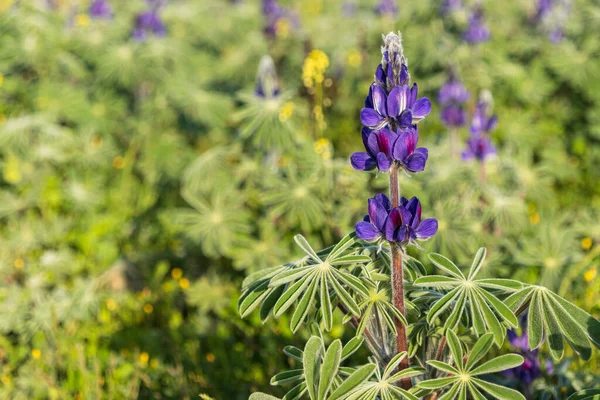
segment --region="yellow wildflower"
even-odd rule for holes
[[[291,102],[285,102],[279,111],[279,119],[282,123],[283,122],[287,121],[293,114],[294,104]]]
[[[183,278],[179,280],[179,284],[180,288],[184,290],[188,289],[190,285],[190,281],[186,278]]]
[[[32,358],[35,359],[39,359],[41,356],[41,351],[38,349],[33,349],[31,353]]]
[[[90,19],[89,15],[85,14],[78,14],[75,18],[75,22],[76,26],[85,26],[89,25],[90,21]]]
[[[359,50],[353,49],[348,53],[347,58],[347,63],[352,67],[359,67],[362,63],[362,56]]]
[[[588,237],[586,237],[581,240],[581,246],[584,250],[588,250],[592,247],[593,243],[592,239]]]
[[[584,279],[588,282],[592,281],[596,276],[597,275],[597,271],[595,267],[591,268],[587,271],[586,271],[584,275]]]
[[[325,138],[321,138],[314,143],[314,149],[316,154],[327,160],[332,158],[332,146],[329,140]]]
[[[179,279],[182,277],[183,273],[181,269],[179,268],[175,268],[171,271],[171,275],[173,279]]]
[[[146,352],[142,352],[139,357],[139,360],[141,364],[145,365],[148,363],[149,359],[150,358],[148,353]]]
[[[308,88],[313,87],[317,84],[321,84],[324,80],[324,75],[325,71],[329,65],[329,58],[323,51],[315,49],[311,51],[304,61],[303,70],[302,72],[304,85]]]
[[[534,212],[534,213],[530,215],[530,221],[532,225],[536,225],[540,223],[541,219],[540,215],[536,212]]]
[[[15,268],[20,270],[21,269],[23,268],[25,264],[23,259],[19,257],[16,260],[15,258],[14,264]]]
[[[153,305],[148,303],[144,305],[143,310],[146,314],[151,314],[153,311]]]
[[[116,156],[113,160],[113,164],[114,168],[118,169],[122,169],[125,165],[125,159],[121,156]]]
[[[209,363],[213,363],[214,362],[216,358],[214,354],[212,353],[207,353],[206,358],[206,359]]]

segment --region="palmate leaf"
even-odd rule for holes
[[[244,317],[261,303],[261,317],[266,318],[271,310],[274,316],[278,317],[295,305],[295,309],[290,322],[290,328],[294,333],[302,325],[313,308],[318,305],[322,322],[326,330],[331,330],[333,323],[333,308],[332,297],[338,301],[353,315],[360,316],[360,309],[355,297],[366,298],[370,295],[368,290],[361,280],[349,272],[342,270],[340,266],[363,264],[371,261],[370,257],[357,254],[351,247],[354,243],[354,233],[343,238],[336,246],[329,251],[326,257],[322,254],[318,254],[300,234],[295,237],[295,241],[306,254],[305,258],[299,261],[280,268],[274,269],[263,275],[253,278],[251,286],[245,281],[249,294],[244,294],[240,300],[240,312]]]
[[[523,356],[515,354],[508,354],[497,357],[481,364],[478,363],[490,349],[493,344],[493,334],[489,333],[480,337],[473,347],[465,362],[462,344],[457,335],[451,330],[447,331],[447,343],[455,365],[433,360],[426,363],[447,375],[445,377],[423,381],[418,384],[419,388],[432,391],[445,391],[439,400],[466,399],[468,395],[475,399],[485,399],[483,392],[498,400],[525,400],[524,396],[515,390],[507,388],[482,380],[477,376],[498,372],[517,367],[524,362]]]
[[[376,381],[370,380],[366,381],[355,390],[352,394],[345,398],[347,400],[378,399],[398,399],[419,400],[416,396],[410,392],[394,385],[397,382],[405,378],[409,378],[423,374],[425,370],[417,367],[407,368],[397,373],[397,368],[401,361],[408,356],[406,352],[401,352],[391,360],[383,371],[376,370]]]
[[[414,286],[428,287],[448,291],[440,299],[435,301],[427,315],[428,324],[434,324],[437,319],[445,315],[444,329],[454,329],[464,318],[470,318],[476,335],[481,335],[488,331],[493,333],[495,343],[500,347],[504,341],[506,330],[504,324],[513,327],[518,327],[518,321],[512,310],[500,300],[493,292],[511,293],[522,288],[521,282],[505,279],[474,279],[485,261],[486,249],[480,248],[474,259],[467,276],[450,260],[439,254],[430,254],[429,257],[433,264],[451,276],[439,275],[433,275],[420,277],[414,282]]]
[[[521,313],[529,309],[527,320],[528,343],[531,350],[541,346],[546,337],[551,353],[554,359],[558,360],[562,358],[564,351],[564,340],[585,360],[589,360],[592,353],[592,344],[600,349],[600,322],[583,310],[542,286],[527,286],[505,299],[506,304],[517,313]]]
[[[363,341],[363,338],[356,337],[343,346],[340,340],[333,341],[327,349],[324,345],[323,340],[318,336],[312,336],[307,343],[303,351],[293,346],[288,346],[284,349],[284,353],[302,364],[302,368],[277,374],[271,380],[271,385],[278,385],[291,384],[295,385],[283,398],[283,400],[299,399],[307,395],[312,400],[324,400],[347,399],[349,395],[353,393],[372,376],[376,368],[375,364],[368,364],[356,369],[340,367],[341,363],[359,348]]]

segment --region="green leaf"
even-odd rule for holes
[[[280,286],[271,290],[271,292],[264,300],[261,306],[259,313],[260,319],[264,323],[269,316],[275,305],[278,299],[279,299],[285,288],[284,286]]]
[[[321,369],[318,393],[318,400],[325,400],[327,394],[334,381],[338,371],[341,360],[342,350],[342,342],[338,339],[331,343],[325,355]]]
[[[537,349],[543,341],[543,332],[544,328],[543,323],[543,311],[541,305],[542,305],[537,293],[534,293],[530,302],[528,314],[527,318],[528,324],[527,330],[528,338],[528,345],[531,350]]]
[[[480,337],[473,347],[468,357],[465,367],[466,370],[470,370],[479,360],[485,356],[490,349],[493,343],[493,335],[491,332]]]
[[[323,322],[326,330],[329,331],[332,329],[333,321],[333,312],[330,298],[329,294],[329,290],[327,282],[327,279],[323,277],[320,287],[320,291],[321,313],[323,318]]]
[[[375,372],[376,366],[375,364],[368,364],[359,368],[349,377],[331,394],[327,400],[337,400],[350,393],[355,389],[359,387],[362,383],[368,380],[373,374]]]
[[[356,233],[352,232],[340,240],[331,251],[325,260],[328,261],[334,260],[337,258],[348,248],[352,246],[355,242]]]
[[[258,392],[257,393],[253,393],[249,398],[249,400],[280,400],[279,398],[262,393]]]
[[[450,377],[440,378],[419,382],[418,387],[425,389],[440,389],[445,387],[457,381],[459,378],[455,376]]]
[[[317,285],[321,279],[324,279],[324,277],[319,277],[319,278],[312,280],[308,288],[302,297],[295,310],[292,316],[290,323],[290,329],[295,333],[306,317],[314,300],[316,292]]]
[[[434,253],[428,255],[428,257],[432,263],[436,265],[439,268],[459,279],[464,280],[466,279],[462,272],[460,270],[452,261],[440,254]]]
[[[482,266],[486,256],[487,251],[486,248],[482,247],[477,252],[475,256],[472,264],[470,268],[467,280],[472,280],[477,274]]]
[[[520,355],[516,354],[506,354],[488,361],[485,363],[474,369],[469,371],[472,376],[478,375],[498,372],[509,369],[519,366],[524,362],[524,358]]]
[[[459,375],[460,373],[457,369],[446,363],[441,361],[435,360],[430,360],[426,362],[428,363],[427,364],[443,372],[450,374],[454,374]]]
[[[462,281],[458,279],[451,277],[439,275],[431,275],[420,277],[413,282],[417,286],[433,287],[440,288],[453,288],[462,283]]]
[[[494,336],[494,341],[499,348],[503,343],[505,338],[505,330],[502,326],[493,312],[481,295],[476,292],[475,293],[479,300],[477,303],[481,309],[483,313],[484,319],[488,328]]]
[[[487,382],[477,378],[472,378],[472,382],[487,393],[491,395],[495,398],[499,400],[526,400],[526,398],[520,393],[512,389],[511,389]]]
[[[238,308],[240,314],[242,318],[244,318],[253,311],[268,296],[271,291],[268,287],[269,281],[265,281],[259,283],[255,288],[250,289],[246,296],[240,297],[240,303]]]
[[[456,297],[460,294],[461,288],[456,288],[451,291],[445,295],[433,305],[427,314],[427,323],[432,324],[439,316],[439,315],[449,307],[454,299]]]
[[[294,236],[294,240],[299,247],[311,258],[316,262],[318,263],[322,262],[322,261],[317,254],[312,248],[307,241],[303,236],[298,234]]]
[[[286,290],[276,303],[273,310],[275,317],[277,317],[284,313],[295,301],[305,290],[314,280],[309,279],[314,276],[314,274],[310,274],[301,279]]]
[[[321,338],[317,336],[312,336],[306,344],[303,354],[303,364],[305,379],[309,395],[313,400],[317,400],[316,391],[317,378],[319,375],[320,357],[323,344]]]
[[[510,308],[493,295],[483,290],[478,288],[477,292],[485,298],[493,307],[496,312],[500,314],[500,316],[514,328],[518,327],[519,323],[518,319],[510,309]]]
[[[518,281],[510,279],[492,278],[485,278],[483,279],[479,279],[475,282],[477,282],[478,286],[487,288],[492,289],[496,289],[501,290],[507,292],[513,292],[519,290],[523,288],[523,284]]]
[[[446,333],[447,343],[452,355],[454,359],[454,363],[457,365],[459,370],[463,370],[463,358],[464,356],[461,344],[459,339],[455,332],[449,329]]]
[[[341,302],[344,304],[351,313],[358,317],[360,316],[360,310],[357,304],[352,297],[335,279],[331,279],[330,281],[336,294]]]
[[[346,265],[361,264],[365,264],[371,262],[371,257],[362,255],[349,255],[341,257],[328,261],[332,265]]]
[[[286,270],[274,276],[270,281],[269,286],[271,287],[275,287],[286,284],[290,282],[295,281],[315,269],[315,265],[310,265]]]
[[[361,336],[356,336],[353,338],[345,344],[342,350],[342,356],[341,360],[343,361],[353,354],[354,353],[360,348],[364,341],[364,338]]]
[[[271,378],[270,384],[275,386],[276,385],[281,385],[290,383],[294,383],[303,379],[304,378],[302,369],[293,370],[287,371],[277,374]]]
[[[590,360],[592,353],[591,345],[585,332],[577,323],[569,313],[548,293],[543,293],[543,295],[549,303],[552,310],[557,319],[557,321],[561,328],[564,336],[574,350],[578,352],[584,361]]]
[[[344,283],[358,294],[362,294],[365,298],[370,296],[369,291],[365,286],[360,279],[349,273],[342,272],[335,269],[330,270],[340,281]]]
[[[549,307],[543,307],[544,318],[546,334],[550,350],[551,355],[555,360],[559,360],[562,358],[564,351],[564,343],[563,338],[560,327],[556,321],[556,317],[553,313]]]
[[[600,400],[600,388],[598,389],[588,389],[575,393],[570,396],[569,396],[567,400]]]
[[[298,348],[294,346],[288,345],[283,350],[284,354],[285,354],[291,358],[299,362],[303,362],[303,351]]]

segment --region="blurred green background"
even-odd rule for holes
[[[378,1],[305,0],[280,1],[277,17],[264,13],[261,0],[107,1],[112,9],[103,13],[87,0],[1,0],[0,7],[0,399],[193,399],[202,394],[217,399],[245,399],[252,390],[269,390],[270,375],[287,368],[289,362],[280,350],[287,344],[303,345],[306,336],[290,334],[288,317],[262,325],[257,315],[241,321],[236,304],[242,279],[250,272],[284,263],[299,255],[290,238],[301,232],[314,246],[329,246],[351,230],[366,212],[366,199],[387,186],[386,177],[354,171],[347,160],[352,152],[363,151],[358,115],[380,59],[381,33],[401,30],[412,78],[433,102],[433,114],[420,125],[420,144],[430,148],[426,172],[402,180],[402,194],[421,197],[425,216],[439,219],[440,232],[413,256],[423,259],[427,251],[439,251],[465,265],[480,245],[488,248],[487,274],[542,283],[598,317],[600,310],[600,278],[596,276],[600,253],[600,4],[591,0],[560,1],[546,20],[536,19],[537,0],[482,1],[491,40],[475,45],[462,39],[477,1],[464,0],[459,8],[443,14],[443,0],[397,1],[398,12],[377,12]],[[499,156],[485,164],[485,183],[477,163],[466,163],[451,155],[449,133],[440,120],[436,93],[447,78],[448,67],[455,68],[472,95],[467,107],[471,111],[481,90],[490,91],[500,123],[491,136]],[[535,387],[564,391],[596,385],[600,374],[599,352],[585,365],[572,355],[552,376],[539,377]],[[273,58],[281,93],[270,98],[255,93],[258,64],[265,54]],[[461,148],[468,135],[467,126],[457,131]],[[333,335],[344,336],[340,315]],[[558,27],[564,34],[560,41],[551,36]]]

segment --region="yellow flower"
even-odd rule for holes
[[[532,225],[536,225],[540,223],[541,219],[540,215],[536,212],[530,215],[530,221]]]
[[[584,250],[588,250],[592,247],[593,243],[592,239],[588,237],[586,237],[581,240],[581,246]]]
[[[216,358],[214,354],[212,353],[207,353],[206,358],[206,359],[209,363],[213,363],[214,362]]]
[[[321,156],[324,159],[331,159],[332,157],[332,146],[329,140],[325,138],[321,138],[314,143],[314,149],[316,154]]]
[[[596,276],[597,275],[597,271],[595,267],[591,268],[587,271],[586,271],[584,275],[584,279],[588,282],[592,281]]]
[[[33,349],[31,353],[32,358],[37,360],[38,359],[41,357],[41,351],[38,349]]]
[[[184,290],[188,289],[190,285],[190,281],[186,278],[183,278],[179,280],[179,284],[180,288]]]
[[[75,22],[76,26],[85,26],[89,25],[90,21],[90,19],[89,15],[85,14],[78,14],[75,18]]]
[[[114,168],[118,169],[122,169],[125,165],[125,159],[121,156],[116,156],[113,160],[113,164]]]
[[[311,51],[304,61],[303,70],[302,72],[304,85],[308,88],[314,87],[316,83],[321,84],[324,80],[324,73],[329,65],[329,60],[327,55],[323,51],[315,49]]]
[[[158,368],[159,364],[158,360],[154,359],[150,361],[150,367],[154,369]]]
[[[148,303],[144,305],[143,310],[146,314],[151,314],[153,311],[153,305]]]
[[[283,38],[285,38],[289,36],[290,28],[290,23],[285,18],[281,18],[276,21],[275,26],[275,31],[277,36]]]
[[[3,376],[1,379],[2,383],[6,386],[8,386],[11,382],[11,377],[7,376]]]
[[[19,257],[20,258],[15,259],[14,264],[15,268],[20,270],[21,269],[24,267],[25,263],[23,259]]]
[[[150,358],[148,353],[146,352],[142,352],[139,357],[139,360],[141,364],[145,365],[148,363],[149,359]]]
[[[106,305],[109,310],[114,311],[117,307],[117,306],[116,302],[112,299],[107,299],[106,301]]]
[[[175,268],[171,271],[171,275],[173,279],[179,279],[181,278],[183,273],[181,269],[179,268]]]
[[[291,102],[285,102],[279,111],[279,119],[282,123],[283,122],[287,121],[293,114],[294,104]]]
[[[3,175],[5,181],[11,184],[15,184],[21,181],[22,177],[20,160],[14,156],[9,154],[4,162]]]
[[[2,85],[4,80],[4,76],[1,72],[0,74],[0,88]]]
[[[362,63],[362,56],[359,50],[353,49],[352,51],[351,49],[347,56],[347,63],[352,67],[359,67]]]
[[[103,138],[100,136],[97,135],[92,138],[91,143],[94,148],[98,148],[102,146],[103,142]],[[113,162],[114,164],[114,161]]]
[[[6,122],[7,118],[5,114],[1,113],[0,114],[0,125],[4,124]]]

